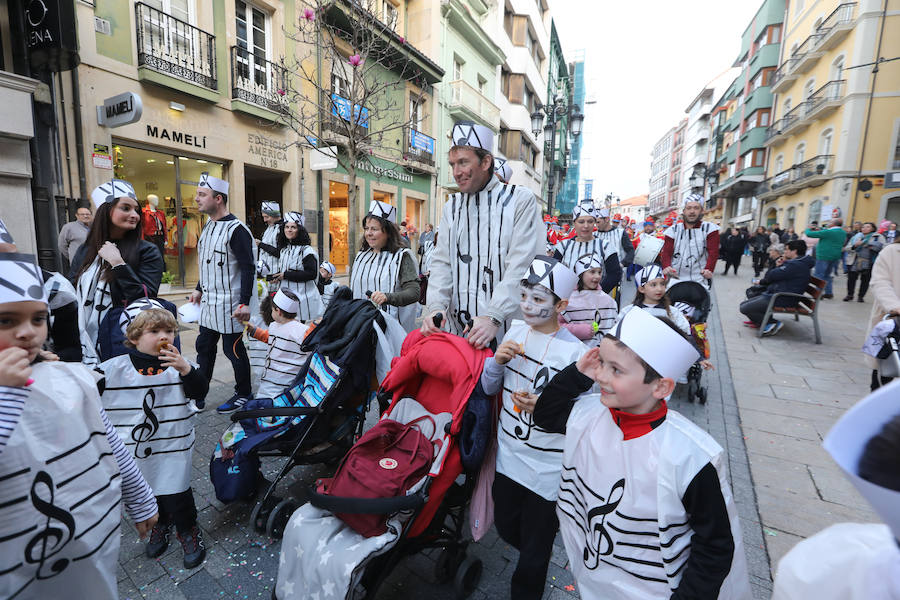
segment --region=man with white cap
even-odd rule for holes
[[[607,242],[612,250],[618,255],[621,265],[626,268],[633,262],[634,254],[634,248],[628,235],[624,228],[619,227],[620,220],[616,222],[611,221],[609,209],[605,208],[601,208],[598,212],[597,219],[597,229],[596,236],[601,239]]]
[[[796,545],[779,563],[775,579],[772,600],[895,600],[900,597],[900,381],[879,389],[849,410],[834,426],[825,439],[823,445],[853,485],[881,518],[884,523],[842,523],[831,526]]]
[[[667,408],[665,398],[672,392],[676,380],[701,356],[691,341],[668,321],[634,309],[576,363],[565,368],[545,387],[534,409],[535,423],[546,430],[566,433],[557,505],[561,534],[580,594],[584,600],[656,600],[662,598],[688,598],[750,600],[751,592],[737,511],[728,484],[725,451],[704,431],[680,414]]]
[[[235,394],[216,409],[223,414],[239,409],[251,396],[250,364],[246,349],[241,340],[244,324],[255,310],[251,310],[251,302],[255,303],[255,252],[252,236],[248,228],[229,211],[227,206],[229,183],[203,172],[196,194],[196,203],[200,211],[209,216],[198,241],[199,281],[190,301],[201,306],[200,331],[196,341],[197,359],[200,370],[209,381],[212,377],[216,354],[216,345],[221,335],[224,354],[232,364],[235,380]]]
[[[604,292],[608,293],[618,286],[621,280],[622,272],[618,250],[606,239],[597,235],[594,230],[598,219],[605,209],[599,209],[594,206],[593,199],[584,199],[575,206],[572,211],[573,225],[576,236],[557,242],[555,257],[569,267],[574,268],[577,260],[581,257],[589,254],[596,255],[603,266],[604,276],[600,286]]]
[[[701,194],[692,193],[684,198],[682,217],[683,222],[679,222],[667,228],[664,233],[664,244],[660,254],[660,263],[666,275],[679,279],[696,281],[703,284],[708,288],[713,275],[718,257],[720,242],[719,228],[715,223],[702,221],[705,199]]]
[[[426,336],[440,329],[433,324],[433,317],[441,312],[449,332],[465,336],[473,346],[483,349],[502,335],[507,323],[518,311],[518,287],[534,256],[542,253],[544,243],[540,209],[536,198],[530,190],[520,186],[504,184],[494,175],[493,152],[493,133],[489,128],[470,122],[458,122],[452,128],[449,161],[459,192],[450,196],[443,209],[438,240],[432,259],[422,331]]]
[[[260,251],[259,255],[259,259],[269,270],[263,276],[276,272],[279,252],[277,246],[277,239],[280,227],[282,223],[282,214],[280,206],[278,202],[270,201],[263,201],[261,204],[261,211],[263,220],[267,227],[259,240],[255,240]]]

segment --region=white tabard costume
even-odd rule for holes
[[[354,260],[350,274],[350,287],[355,299],[367,299],[366,292],[381,291],[385,293],[391,293],[397,291],[402,258],[405,255],[414,260],[411,252],[407,249],[400,249],[392,254],[384,251],[378,253],[368,250],[358,253]],[[382,304],[381,309],[395,317],[408,333],[415,327],[415,318],[418,304],[414,303],[406,306],[400,307]]]
[[[625,255],[624,249],[622,245],[624,231],[618,227],[613,227],[607,231],[596,231],[594,235],[608,244],[611,252],[614,252],[619,256],[620,264]]]
[[[299,310],[296,317],[302,321],[309,321],[320,317],[325,310],[315,283],[316,278],[305,281],[294,281],[282,280],[278,287],[289,289],[297,295],[299,302]],[[302,261],[308,256],[316,257],[317,266],[316,271],[318,271],[318,257],[316,252],[311,246],[287,244],[281,251],[276,272],[283,272],[287,270],[303,270]]]
[[[192,471],[192,452],[195,436],[192,418],[194,414],[184,393],[179,373],[171,366],[159,375],[143,375],[135,369],[129,355],[121,355],[103,363],[97,368],[105,374],[106,385],[101,400],[107,413],[118,434],[128,448],[145,478],[157,496],[183,492],[189,488]]]
[[[277,247],[277,241],[280,225],[277,223],[267,226],[260,239],[262,243],[273,247]],[[278,257],[272,255],[262,250],[259,250],[259,259],[268,267],[269,273],[278,273]]]
[[[340,285],[333,280],[331,280],[323,285],[323,292],[321,296],[323,307],[323,313],[327,308],[334,293]]]
[[[450,333],[459,335],[478,316],[493,317],[502,323],[496,338],[502,338],[505,327],[503,323],[518,313],[519,285],[535,256],[544,254],[544,229],[537,200],[531,191],[521,186],[503,184],[496,177],[492,177],[478,194],[454,193],[444,205],[439,227],[440,233],[431,261],[426,313],[444,311]]]
[[[631,304],[622,308],[622,309],[615,321],[617,323],[622,320],[629,311],[635,308],[640,308],[652,315],[658,317],[664,317],[670,319],[676,327],[686,335],[691,335],[690,323],[682,312],[673,307],[667,309],[661,305],[656,305],[652,306]]]
[[[306,360],[307,353],[301,351],[300,346],[307,330],[307,326],[295,320],[282,324],[275,322],[271,323],[268,330],[269,337],[264,369],[256,397],[261,398],[275,398],[294,380]]]
[[[718,597],[723,600],[749,600],[751,595],[738,515],[726,479],[723,450],[711,437],[681,415],[670,410],[662,423],[643,435],[627,440],[598,394],[581,395],[572,409],[566,424],[565,449],[557,508],[563,540],[583,600],[655,600],[669,597],[678,587],[689,559],[693,533],[682,499],[694,479],[709,463],[715,469],[727,512],[734,548],[731,569],[720,589]],[[717,492],[704,489],[705,494]]]
[[[38,363],[33,366],[33,384],[18,423],[0,457],[0,598],[19,600],[69,598],[111,600],[118,598],[116,570],[120,541],[119,530],[122,498],[120,473],[101,418],[95,382],[88,370],[79,365],[67,363]]]
[[[696,281],[709,288],[711,282],[702,276],[702,272],[706,267],[708,256],[706,244],[708,235],[719,231],[717,224],[703,221],[697,228],[686,228],[682,222],[666,228],[664,236],[673,240],[673,252],[671,265],[676,271],[675,277],[679,279]]]
[[[98,341],[98,335],[101,323],[112,305],[112,300],[109,282],[101,279],[101,267],[102,260],[98,255],[92,263],[80,276],[77,282],[77,294],[79,301],[79,328],[83,358],[82,362],[87,365],[92,366],[99,363],[100,351]]]
[[[524,346],[524,355],[518,355],[504,366],[502,393],[502,406],[498,430],[498,449],[496,471],[501,473],[544,498],[551,501],[556,499],[565,435],[548,432],[536,426],[530,413],[515,411],[511,395],[515,391],[526,391],[539,395],[545,386],[558,372],[578,359],[588,348],[563,327],[552,335],[540,333],[532,329],[523,321],[513,320],[502,341],[512,340]]]
[[[560,262],[573,269],[578,258],[587,254],[591,254],[599,256],[601,264],[605,264],[606,259],[613,254],[617,252],[616,247],[612,245],[607,241],[596,234],[592,241],[584,242],[578,241],[577,238],[572,238],[558,242],[555,248],[562,256]]]
[[[240,303],[241,277],[240,267],[229,246],[232,234],[239,226],[250,232],[244,223],[237,219],[209,220],[204,226],[198,244],[198,248],[200,289],[202,293],[200,322],[201,326],[223,334],[237,333],[243,330],[243,325],[232,317],[233,312],[237,309]],[[257,295],[251,290],[250,313],[255,314],[258,309]]]

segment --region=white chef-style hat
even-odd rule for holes
[[[55,272],[49,272],[49,278],[45,280],[44,287],[47,294],[48,304],[51,311],[55,310],[61,307],[78,301],[78,297],[74,286],[63,276],[59,273]]]
[[[603,269],[604,265],[599,256],[593,252],[589,254],[584,254],[576,259],[574,267],[574,271],[577,277],[578,277],[586,271],[596,268]]]
[[[34,255],[18,253],[0,253],[0,304],[5,303],[27,301],[38,301],[47,304],[48,300],[41,271]]]
[[[609,209],[607,208],[598,208],[595,215],[598,218],[609,218],[610,214]]]
[[[201,175],[198,187],[203,188],[208,188],[217,193],[227,196],[229,192],[229,183],[226,181],[212,176],[207,172],[203,172]]]
[[[150,298],[141,298],[134,301],[127,306],[120,316],[119,324],[124,335],[128,326],[139,314],[145,310],[154,309],[158,309],[167,310],[158,300]]]
[[[493,133],[491,129],[483,125],[477,124],[471,121],[462,121],[454,124],[451,131],[451,147],[460,146],[465,146],[483,149],[489,153],[493,153]]]
[[[270,216],[276,217],[281,215],[281,210],[280,206],[278,202],[272,201],[263,201],[261,204],[261,211],[266,214]]]
[[[828,433],[823,443],[824,447],[843,470],[852,483],[889,527],[896,539],[900,542],[900,491],[889,489],[862,478],[859,474],[860,461],[870,440],[882,431],[886,424],[900,414],[900,381],[896,381],[888,385],[881,387],[861,401],[856,404],[838,420]]]
[[[335,265],[328,261],[323,261],[320,266],[322,268],[332,275],[336,274],[336,269]]]
[[[375,200],[370,203],[368,215],[369,215],[385,219],[393,223],[396,223],[397,211],[395,207],[387,203]]]
[[[645,310],[636,309],[628,311],[610,333],[634,352],[664,378],[678,379],[701,357],[696,347],[679,332]]]
[[[593,200],[589,199],[583,199],[572,209],[572,218],[576,219],[583,215],[587,215],[592,217],[597,218],[599,214],[599,210],[594,205]]]
[[[512,170],[506,158],[499,156],[494,157],[495,174],[500,181],[505,184],[508,184],[512,174]]]
[[[295,211],[288,211],[284,216],[284,221],[294,223],[300,226],[304,226],[305,222],[305,217],[301,212]]]
[[[299,310],[299,301],[295,299],[292,299],[286,295],[282,289],[279,289],[276,293],[273,299],[273,302],[278,308],[287,313],[296,314]]]
[[[0,218],[0,243],[5,243],[10,244],[14,243],[14,239],[11,233],[6,226],[4,222]]]
[[[134,187],[129,182],[118,179],[113,179],[96,187],[91,193],[91,199],[95,206],[99,208],[103,203],[112,202],[118,198],[127,197],[131,198],[137,201],[137,198]]]
[[[546,256],[536,255],[526,275],[525,280],[530,285],[539,284],[547,288],[562,300],[567,300],[576,288],[578,279],[574,272],[561,262],[554,258]]]
[[[636,286],[643,286],[650,282],[651,280],[665,277],[662,269],[659,265],[651,264],[645,266],[636,273],[635,278]]]
[[[696,192],[692,192],[685,195],[682,200],[681,206],[684,207],[687,202],[698,202],[702,208],[705,204],[705,199],[703,195]]]

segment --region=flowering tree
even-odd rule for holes
[[[296,55],[285,60],[285,68],[289,72],[283,96],[287,106],[283,120],[299,134],[300,144],[313,147],[340,146],[336,160],[349,175],[349,241],[356,239],[357,216],[359,212],[356,188],[357,170],[373,157],[382,157],[402,164],[408,160],[404,136],[410,136],[409,130],[417,129],[423,117],[424,101],[430,85],[422,67],[422,55],[395,32],[395,23],[386,23],[376,14],[376,0],[311,0],[300,14],[296,30],[286,32],[287,37],[296,43]]]

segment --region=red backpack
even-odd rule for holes
[[[406,495],[407,491],[428,473],[434,458],[433,442],[419,430],[417,423],[426,419],[435,427],[434,420],[427,414],[408,423],[402,423],[389,419],[381,420],[357,441],[340,463],[333,478],[318,480],[317,493],[339,497],[367,499],[376,498],[392,498]],[[366,537],[372,537],[385,533],[388,515],[334,513],[357,532]]]

